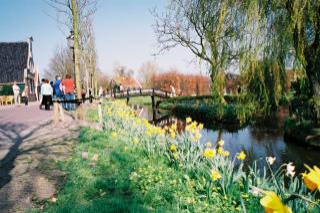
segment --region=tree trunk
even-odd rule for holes
[[[72,16],[73,22],[74,40],[74,48],[75,66],[75,74],[76,92],[78,100],[80,97],[81,99],[81,92],[80,73],[80,66],[79,49],[78,30],[78,15],[77,0],[72,0]]]
[[[211,86],[211,93],[214,98],[221,103],[224,103],[224,85],[225,87],[224,77],[223,73],[220,73],[216,71],[211,71],[211,72],[210,76],[212,85]]]

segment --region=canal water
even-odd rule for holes
[[[320,167],[320,150],[317,150],[311,147],[297,145],[291,141],[285,141],[283,135],[283,124],[284,118],[277,118],[270,122],[257,125],[250,125],[244,128],[232,131],[221,128],[209,127],[205,125],[204,129],[201,132],[202,136],[201,141],[202,143],[211,142],[214,146],[221,137],[225,142],[224,149],[229,151],[232,157],[242,150],[247,154],[246,162],[249,166],[256,160],[259,168],[266,166],[266,157],[269,156],[276,157],[276,161],[272,166],[275,170],[281,165],[285,163],[293,162],[298,173],[306,171],[304,164],[312,166],[315,165]],[[135,111],[139,117],[145,118],[156,125],[161,126],[177,124],[179,131],[184,131],[186,124],[184,120],[179,119],[173,115],[163,111],[153,111],[151,107],[143,106],[144,107],[134,106]]]

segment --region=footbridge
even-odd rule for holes
[[[157,107],[162,100],[171,98],[172,97],[176,95],[171,92],[159,89],[140,89],[136,90],[129,90],[121,92],[113,92],[110,96],[116,99],[127,99],[127,103],[129,103],[130,98],[133,97],[150,96],[152,101],[152,107]],[[159,98],[161,99],[156,102],[155,100],[155,97]]]

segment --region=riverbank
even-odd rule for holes
[[[320,128],[315,128],[312,122],[305,121],[303,122],[299,122],[293,119],[288,119],[285,125],[285,132],[284,136],[286,140],[299,145],[303,146],[307,145],[315,148],[320,149]]]
[[[201,125],[188,118],[186,127],[187,131],[179,136],[175,125],[161,129],[151,125],[145,120],[135,117],[132,111],[122,102],[108,102],[104,107],[104,122],[105,132],[87,128],[82,129],[80,139],[71,158],[63,165],[68,175],[68,181],[54,203],[47,206],[46,212],[170,212],[174,211],[181,212],[261,212],[268,204],[262,201],[268,199],[268,191],[272,191],[282,198],[278,202],[280,206],[285,206],[280,202],[295,193],[313,200],[315,199],[309,194],[304,186],[299,191],[296,187],[300,179],[295,175],[286,182],[288,188],[284,186],[285,171],[281,169],[272,176],[259,176],[254,166],[247,175],[242,169],[246,165],[243,161],[247,156],[243,151],[232,157],[224,147],[224,142],[220,141],[217,146],[212,143],[199,144]],[[287,205],[291,207],[294,212],[304,212],[317,207],[301,199],[288,199]],[[96,119],[96,111],[90,111],[91,118]],[[235,167],[235,161],[239,162],[241,167]]]
[[[162,102],[159,106],[160,108],[170,110],[175,114],[181,117],[187,117],[189,116],[196,120],[212,124],[212,123],[216,123],[233,124],[238,126],[242,126],[250,121],[253,117],[257,110],[255,104],[244,100],[243,101],[244,97],[236,96],[225,96],[226,103],[218,103],[210,96],[199,96],[197,97],[177,97],[166,100]]]

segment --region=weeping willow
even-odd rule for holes
[[[286,78],[286,68],[291,67],[297,70],[304,70],[308,78],[311,92],[310,100],[318,100],[320,96],[320,50],[319,46],[320,38],[320,0],[270,0],[268,1],[248,1],[244,13],[246,18],[245,23],[251,28],[252,32],[249,44],[249,48],[244,48],[248,53],[241,58],[242,72],[245,76],[249,91],[253,92],[263,109],[268,112],[276,107],[283,92],[285,92]],[[314,116],[315,121],[319,119],[319,113],[315,110],[318,106],[315,103],[310,110],[316,112]],[[243,35],[242,40],[243,44],[248,43],[248,38]]]
[[[304,70],[309,82],[311,92],[310,99],[316,99],[315,103],[319,103],[320,91],[320,0],[171,0],[170,6],[163,17],[159,17],[156,26],[156,32],[159,42],[164,49],[180,45],[189,49],[197,57],[207,64],[212,83],[213,94],[222,97],[221,83],[224,79],[222,74],[232,65],[239,68],[243,81],[243,86],[247,88],[248,94],[259,103],[261,111],[268,114],[276,109],[280,98],[286,90],[286,68]],[[319,112],[315,117],[319,119]]]

